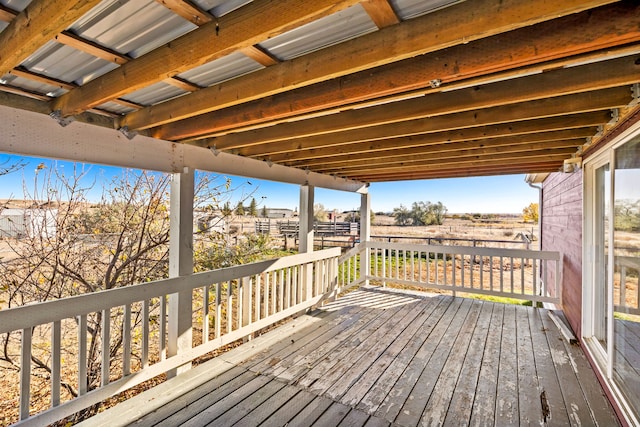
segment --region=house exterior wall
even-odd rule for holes
[[[563,289],[562,294],[563,310],[576,336],[581,336],[582,286],[582,232],[583,214],[582,210],[583,200],[583,175],[582,170],[569,174],[559,172],[550,174],[543,183],[542,211],[542,250],[549,250],[558,251],[562,254],[563,264]],[[549,283],[554,283],[556,272],[550,271]]]

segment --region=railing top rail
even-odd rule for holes
[[[394,239],[417,240],[433,240],[450,241],[473,242],[505,243],[508,244],[523,245],[532,242],[528,242],[523,240],[511,240],[491,239],[471,238],[455,237],[435,236],[418,236],[396,235],[372,235],[370,239]]]
[[[0,334],[28,328],[35,326],[128,304],[133,302],[145,300],[208,284],[221,282],[249,276],[339,256],[341,252],[340,248],[331,248],[325,250],[295,255],[198,273],[185,277],[164,279],[131,286],[85,294],[56,300],[30,304],[0,311]]]
[[[391,249],[405,250],[405,251],[441,253],[447,254],[464,255],[498,256],[518,258],[533,258],[545,260],[560,260],[560,253],[552,251],[544,251],[517,249],[476,247],[468,246],[430,245],[380,242],[378,241],[370,241],[365,243],[368,248]]]

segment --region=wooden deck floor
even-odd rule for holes
[[[546,310],[444,296],[426,297],[370,289],[356,291],[316,312],[246,344],[221,360],[208,362],[182,378],[177,377],[146,397],[139,396],[115,409],[110,418],[107,411],[89,422],[96,425],[108,419],[110,425],[129,424],[128,414],[136,413],[135,425],[190,426],[274,426],[499,425],[617,425],[617,421],[580,348],[563,341]]]

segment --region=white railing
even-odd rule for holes
[[[619,269],[620,279],[614,288],[614,296],[615,302],[614,311],[621,312],[629,314],[640,315],[640,284],[637,282],[640,275],[640,258],[636,257],[622,256],[615,256],[615,265],[617,271]],[[635,281],[635,287],[631,282],[627,286],[628,277],[635,277],[628,282]]]
[[[335,248],[306,254],[296,255],[105,291],[19,307],[0,311],[0,335],[20,333],[20,425],[44,425],[52,423],[148,380],[187,364],[199,357],[239,339],[251,337],[255,332],[336,296],[339,291],[338,276],[340,249]],[[168,337],[170,295],[191,290],[190,306],[186,308],[193,318],[194,341],[192,347],[167,357]],[[30,415],[32,366],[36,359],[41,361],[43,348],[48,350],[51,409]],[[78,397],[60,397],[65,385],[75,387]],[[87,359],[93,345],[98,348],[96,361]],[[90,325],[100,326],[99,335]],[[88,378],[90,371],[100,378]],[[67,378],[70,371],[75,379]],[[73,365],[67,360],[73,356]]]
[[[561,303],[561,258],[558,252],[460,246],[421,245],[379,242],[367,242],[361,250],[360,259],[368,256],[369,273],[360,281],[366,280],[384,285],[390,283],[418,286],[424,288],[445,290],[455,293],[482,294],[526,300],[536,302]]]

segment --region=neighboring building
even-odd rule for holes
[[[17,238],[34,237],[38,235],[46,237],[51,237],[55,236],[56,230],[56,222],[57,210],[53,209],[32,209],[15,208],[11,209],[3,209],[0,213],[0,237],[5,238]]]
[[[226,233],[228,230],[228,224],[227,220],[223,217],[218,215],[206,214],[195,212],[194,215],[194,231],[202,233],[209,233],[213,232],[222,233]]]
[[[290,218],[294,217],[294,211],[290,209],[284,208],[267,208],[267,218],[274,219]]]

